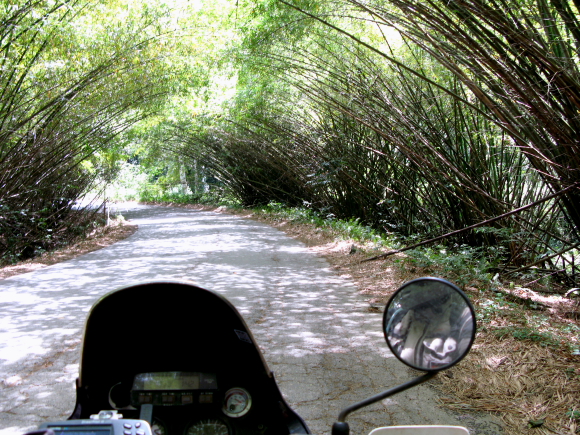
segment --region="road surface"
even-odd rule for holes
[[[0,435],[21,434],[36,427],[40,422],[67,418],[74,406],[74,381],[78,374],[79,346],[87,311],[99,297],[118,287],[148,280],[185,279],[224,295],[240,310],[254,334],[288,402],[306,421],[314,434],[328,433],[341,408],[409,379],[414,374],[392,356],[383,340],[380,314],[368,312],[368,305],[348,280],[333,273],[326,262],[309,251],[303,244],[264,224],[231,215],[185,209],[125,204],[119,211],[131,222],[139,225],[139,230],[132,236],[109,247],[38,271],[0,280]],[[436,406],[434,393],[430,388],[421,386],[351,415],[349,420],[353,434],[367,432],[373,427],[392,424],[447,424],[470,426],[472,433],[495,434],[500,430],[494,422],[467,414],[445,412]]]

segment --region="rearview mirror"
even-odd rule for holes
[[[420,278],[404,284],[391,298],[386,307],[383,320],[383,328],[386,340],[393,354],[410,367],[425,371],[437,371],[449,368],[458,362],[468,353],[475,338],[476,325],[474,309],[466,295],[455,285],[445,280],[437,278]]]

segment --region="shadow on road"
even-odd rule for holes
[[[66,418],[74,406],[74,380],[77,376],[81,333],[88,310],[99,297],[118,287],[145,281],[175,279],[192,281],[201,287],[221,293],[235,305],[244,317],[277,377],[282,392],[315,433],[326,433],[341,408],[411,377],[410,373],[391,357],[382,338],[380,314],[367,312],[367,305],[349,281],[332,273],[325,261],[307,250],[305,246],[264,224],[230,215],[184,209],[134,205],[119,211],[140,229],[130,237],[107,248],[34,272],[0,280],[0,435],[20,434],[44,421]],[[426,388],[417,388],[383,404],[379,404],[351,418],[353,433],[367,431],[370,427],[388,424],[458,424],[457,417],[435,407],[433,393]],[[129,313],[139,322],[155,321],[155,313]],[[123,332],[110,340],[126,340],[130,350],[130,334]]]

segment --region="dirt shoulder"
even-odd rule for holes
[[[4,279],[16,275],[30,272],[77,257],[84,254],[109,246],[128,237],[137,231],[137,226],[124,222],[121,222],[111,225],[96,229],[85,239],[71,246],[51,252],[45,253],[38,257],[11,265],[0,267],[0,279]]]

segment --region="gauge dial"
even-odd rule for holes
[[[223,410],[224,414],[230,417],[235,418],[240,417],[248,413],[251,407],[252,402],[250,394],[244,389],[240,388],[234,388],[227,391],[225,396]]]
[[[229,430],[226,424],[216,419],[217,420],[210,419],[212,420],[204,420],[196,422],[189,426],[185,432],[185,435],[229,435]]]
[[[130,408],[131,406],[130,400],[131,396],[131,392],[130,385],[124,382],[119,382],[112,386],[109,391],[109,405],[113,408],[111,409],[118,409],[116,410]]]
[[[151,431],[152,435],[167,435],[167,430],[165,426],[159,419],[155,418],[151,426]]]

